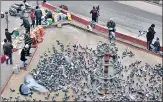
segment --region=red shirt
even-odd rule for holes
[[[31,20],[35,20],[35,16],[34,12],[31,12],[30,15]]]

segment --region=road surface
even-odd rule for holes
[[[110,19],[108,18],[113,18],[118,26],[132,33],[132,34],[136,34],[140,33],[137,31],[142,30],[147,30],[149,26],[153,23],[156,25],[155,32],[156,30],[156,36],[158,36],[161,40],[162,38],[162,16],[139,9],[126,5],[117,2],[111,1],[48,1],[48,3],[50,3],[53,5],[59,5],[63,4],[68,6],[69,11],[88,17],[89,17],[90,21],[91,19],[90,11],[94,5],[100,5],[100,14],[99,21],[102,21],[102,25],[106,25],[106,22]],[[145,38],[145,35],[144,36]]]

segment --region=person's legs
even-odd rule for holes
[[[38,24],[38,18],[36,18],[36,27]]]
[[[41,16],[39,19],[39,25],[41,25]]]
[[[26,69],[27,63],[25,62],[27,61],[23,61],[23,64],[26,71]]]
[[[10,64],[13,64],[12,58],[12,54],[13,53],[9,54]]]
[[[147,41],[147,49],[150,50],[150,41]]]
[[[152,44],[152,40],[150,40],[149,43],[149,50],[151,50],[151,46],[150,45]]]
[[[11,39],[8,39],[7,38],[8,42],[12,43],[12,37]]]
[[[97,22],[96,17],[94,19],[95,22]]]
[[[27,50],[27,56],[30,56],[30,52],[31,46],[30,44],[29,47]]]
[[[158,48],[156,46],[154,49],[155,54],[156,53],[158,52]]]
[[[35,25],[35,20],[33,20],[33,28]]]
[[[32,25],[34,29],[35,24],[35,20],[32,20]]]
[[[6,59],[6,63],[8,66],[8,61],[9,59],[10,58]],[[8,56],[9,58],[9,55],[5,55]]]

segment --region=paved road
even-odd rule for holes
[[[162,38],[162,18],[160,15],[152,14],[152,13],[137,9],[130,6],[129,6],[115,2],[111,1],[93,1],[95,2],[89,1],[47,1],[50,3],[54,5],[59,5],[63,4],[68,6],[69,10],[69,11],[85,16],[90,18],[91,21],[91,16],[89,13],[92,8],[92,6],[96,5],[100,5],[100,16],[99,20],[103,22],[106,22],[108,21],[110,17],[115,19],[116,22],[118,26],[129,31],[129,32],[137,34],[139,30],[147,30],[149,26],[153,23],[156,25],[156,29],[157,35],[158,37]],[[105,23],[103,24],[107,25]]]

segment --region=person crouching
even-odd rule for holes
[[[153,47],[154,45],[154,51],[156,54],[159,50],[160,46],[160,42],[158,37],[157,36],[156,42],[155,40]]]

